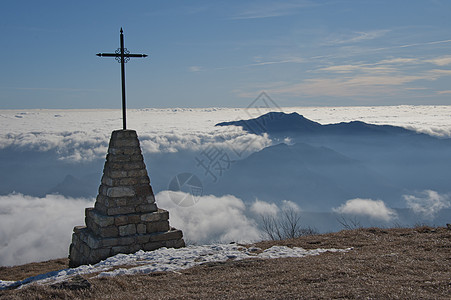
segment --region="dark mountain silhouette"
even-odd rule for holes
[[[87,175],[80,179],[72,175],[67,175],[64,180],[48,191],[47,194],[59,194],[75,198],[80,197],[93,197],[99,185],[99,177],[97,173],[91,173],[93,174]]]
[[[227,126],[231,125],[240,126],[245,130],[251,133],[260,134],[265,133],[274,134],[290,132],[303,133],[317,133],[321,130],[322,126],[321,124],[310,120],[296,113],[287,114],[278,112],[271,112],[254,119],[234,121],[230,122],[224,122],[216,124],[215,126]]]
[[[216,126],[241,125],[245,131],[257,134],[267,133],[276,145],[287,138],[295,145],[278,145],[264,149],[235,164],[226,185],[232,184],[232,179],[249,184],[249,190],[240,193],[249,200],[252,196],[264,199],[288,199],[310,207],[310,203],[314,203],[314,208],[330,208],[335,203],[356,197],[365,197],[384,200],[391,207],[406,207],[402,195],[428,189],[444,193],[450,193],[451,163],[451,139],[438,138],[396,126],[370,124],[358,121],[324,125],[307,119],[296,113],[289,114],[273,112],[254,119],[220,123]]]
[[[303,209],[312,210],[328,210],[332,207],[337,207],[345,201],[356,197],[377,198],[389,198],[394,202],[400,195],[400,188],[393,185],[383,176],[366,167],[358,161],[343,155],[329,148],[312,146],[304,143],[300,143],[292,145],[280,144],[268,147],[242,160],[236,162],[230,170],[224,174],[217,189],[225,193],[230,193],[252,202],[256,198],[262,200],[276,203],[284,200],[288,200],[298,203]]]
[[[7,194],[15,192],[21,193],[32,196],[42,197],[49,193],[58,193],[63,195],[75,197],[84,196],[95,197],[99,186],[104,159],[98,159],[93,161],[76,163],[68,162],[58,159],[58,154],[54,151],[42,151],[24,150],[14,147],[8,147],[0,150],[0,164],[2,172],[0,172],[0,194]],[[65,177],[70,173],[73,177]],[[78,179],[81,183],[71,179]]]
[[[218,123],[214,126],[230,126],[228,125],[240,126],[245,130],[251,133],[258,134],[267,133],[271,135],[287,134],[306,135],[334,135],[338,134],[361,135],[419,135],[416,132],[400,127],[388,125],[374,125],[359,121],[345,122],[324,125],[310,120],[295,112],[288,114],[280,112],[271,112],[254,119]]]

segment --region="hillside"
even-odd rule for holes
[[[166,299],[189,298],[197,299],[214,298],[276,298],[281,299],[294,298],[317,299],[342,298],[400,299],[448,299],[451,292],[451,230],[446,228],[415,227],[417,228],[382,229],[378,228],[359,229],[319,235],[308,236],[292,240],[260,242],[255,246],[265,249],[274,245],[280,245],[302,247],[306,249],[325,248],[341,248],[354,247],[348,253],[329,253],[301,258],[231,260],[220,263],[209,263],[177,272],[161,272],[142,275],[95,278],[86,276],[91,284],[91,288],[75,290],[34,285],[22,289],[14,290],[0,291],[0,299],[44,299],[48,298],[61,299],[67,298],[126,299],[142,299],[151,298]],[[5,268],[0,268],[0,280],[16,280],[37,274],[67,267],[65,259]]]

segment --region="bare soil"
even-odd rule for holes
[[[63,288],[58,289],[47,286],[34,285],[21,289],[0,291],[1,299],[133,299],[268,299],[447,299],[451,299],[451,230],[446,228],[417,227],[408,229],[386,229],[374,228],[350,230],[327,234],[308,236],[290,240],[260,242],[255,245],[264,249],[274,245],[281,245],[301,247],[308,249],[323,248],[355,248],[347,253],[329,253],[302,258],[268,259],[252,259],[219,263],[209,263],[179,272],[160,272],[147,275],[119,276],[111,278],[87,278],[91,284],[90,288],[75,290]],[[0,269],[0,280],[15,280],[42,273],[67,267],[67,260],[56,260],[43,263],[39,263]]]

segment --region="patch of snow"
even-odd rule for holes
[[[31,283],[46,284],[64,281],[76,275],[82,275],[98,273],[97,277],[107,277],[123,275],[127,275],[146,274],[161,271],[176,271],[193,267],[208,262],[221,262],[229,260],[240,260],[252,258],[268,259],[292,257],[302,257],[314,255],[318,255],[325,252],[347,252],[353,248],[341,249],[321,249],[307,250],[297,247],[291,248],[284,246],[274,246],[263,251],[256,247],[251,247],[247,248],[243,246],[235,244],[215,244],[213,245],[191,246],[177,249],[169,248],[162,248],[152,251],[139,251],[133,254],[119,254],[109,258],[94,265],[83,265],[76,268],[60,270],[42,274],[19,281],[4,281],[0,280],[0,290],[15,287],[22,287]],[[122,266],[122,268],[116,268]]]

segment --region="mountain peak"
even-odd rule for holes
[[[284,132],[313,133],[323,125],[310,120],[295,112],[289,114],[282,112],[270,112],[253,119],[219,123],[214,126],[227,126],[231,125],[240,126],[245,130],[252,133],[259,134],[266,132],[270,134],[275,134]]]

